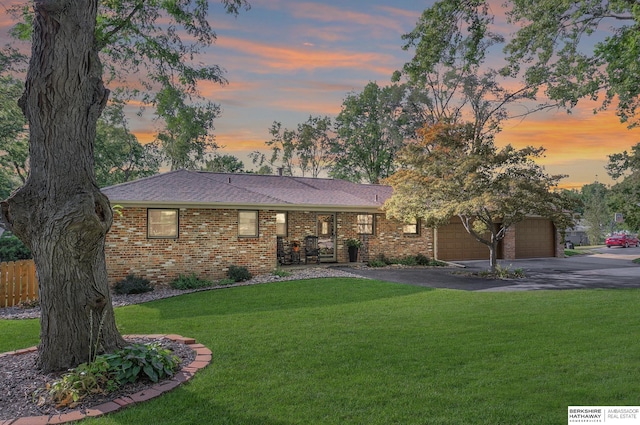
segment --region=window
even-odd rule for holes
[[[284,213],[276,213],[276,235],[279,236],[286,237],[287,235],[287,213],[283,212]]]
[[[357,214],[357,230],[358,234],[374,234],[374,214]]]
[[[178,222],[179,214],[177,209],[148,209],[148,238],[178,238]]]
[[[406,234],[412,234],[417,235],[419,232],[419,220],[417,219],[413,219],[413,220],[406,222],[403,226],[403,233]]]
[[[258,211],[239,211],[238,216],[238,235],[241,237],[258,237]]]

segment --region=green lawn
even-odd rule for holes
[[[176,333],[195,338],[213,351],[213,362],[190,382],[157,399],[103,418],[87,420],[87,424],[252,424],[267,425],[316,424],[566,424],[568,405],[638,405],[640,394],[640,308],[640,290],[589,290],[489,293],[436,290],[375,281],[355,279],[321,279],[268,284],[197,293],[137,306],[117,308],[117,319],[122,333]],[[0,321],[0,352],[28,346],[37,343],[37,321]]]

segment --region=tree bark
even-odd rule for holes
[[[2,217],[12,231],[31,248],[36,266],[40,290],[41,324],[38,366],[45,371],[64,370],[90,360],[90,352],[99,347],[99,351],[111,351],[125,344],[117,330],[108,286],[104,247],[105,236],[112,223],[112,213],[108,199],[100,191],[96,183],[93,150],[97,121],[110,93],[102,83],[102,67],[98,57],[94,34],[98,0],[34,0],[35,11],[32,52],[24,93],[20,103],[29,123],[30,135],[30,174],[24,186],[2,204]]]

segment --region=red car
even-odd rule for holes
[[[606,240],[606,245],[608,249],[612,246],[620,246],[626,248],[633,246],[638,247],[639,241],[637,237],[632,235],[622,234],[618,234],[610,236]]]

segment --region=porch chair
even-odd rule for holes
[[[277,237],[277,258],[280,265],[285,265],[292,264],[292,254],[290,250],[285,250],[284,246],[284,242],[282,237]]]
[[[305,242],[305,264],[307,264],[309,257],[316,257],[316,263],[319,264],[320,262],[320,251],[318,245],[318,236],[306,236],[304,240]]]

